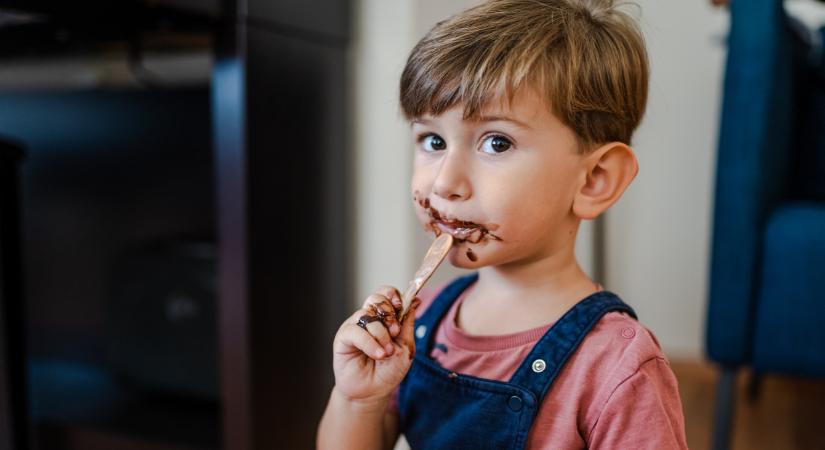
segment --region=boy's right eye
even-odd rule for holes
[[[435,134],[427,134],[420,139],[422,143],[424,151],[431,152],[438,151],[446,149],[446,143],[443,138]]]

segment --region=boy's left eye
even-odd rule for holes
[[[510,149],[513,145],[511,141],[507,138],[503,136],[499,135],[493,135],[486,138],[485,139],[482,144],[481,151],[485,153],[492,154],[497,154],[502,153]]]

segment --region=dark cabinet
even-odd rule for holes
[[[0,138],[0,449],[26,449],[28,440],[27,423],[28,409],[24,391],[18,388],[25,385],[26,372],[25,361],[25,332],[21,322],[25,317],[23,310],[20,232],[20,198],[19,167],[24,155],[22,147],[17,143]]]
[[[30,414],[0,404],[7,417],[31,416],[34,449],[100,448],[187,449],[298,449],[314,447],[314,432],[333,382],[330,358],[332,337],[350,302],[351,216],[347,104],[347,51],[349,28],[349,2],[328,0],[275,2],[251,0],[237,3],[227,0],[206,15],[185,15],[182,42],[206,42],[212,55],[208,82],[184,86],[153,84],[116,88],[0,90],[0,132],[24,143],[28,154],[21,172],[21,259],[19,315],[24,318],[28,344],[14,347],[25,355],[28,374],[23,380],[0,380],[28,392]],[[128,1],[134,11],[152,10],[136,22],[120,27],[107,23],[105,33],[87,33],[80,44],[35,42],[28,48],[45,60],[63,52],[94,51],[120,44],[118,30],[147,23],[175,32],[182,1]],[[51,10],[46,2],[37,2],[37,15],[63,14],[67,9]],[[165,25],[158,8],[174,11]],[[78,8],[101,6],[92,0],[79,2]],[[0,427],[11,422],[0,413]],[[110,39],[105,44],[89,44],[96,39]],[[15,39],[32,35],[15,31]],[[191,38],[193,28],[201,37]]]

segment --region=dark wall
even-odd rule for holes
[[[99,364],[105,360],[108,305],[111,299],[113,270],[126,255],[143,247],[175,239],[214,240],[214,194],[209,91],[205,88],[169,91],[0,92],[0,135],[10,136],[27,146],[27,157],[22,167],[25,295],[30,327],[29,337],[32,356],[62,358]]]

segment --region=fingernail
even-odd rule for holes
[[[385,348],[387,355],[392,355],[394,351],[394,347],[390,344],[386,344]]]
[[[387,355],[386,354],[384,350],[380,348],[375,351],[375,356],[378,358],[382,358]]]
[[[400,332],[400,327],[397,323],[393,323],[390,327],[390,332],[394,335]]]

